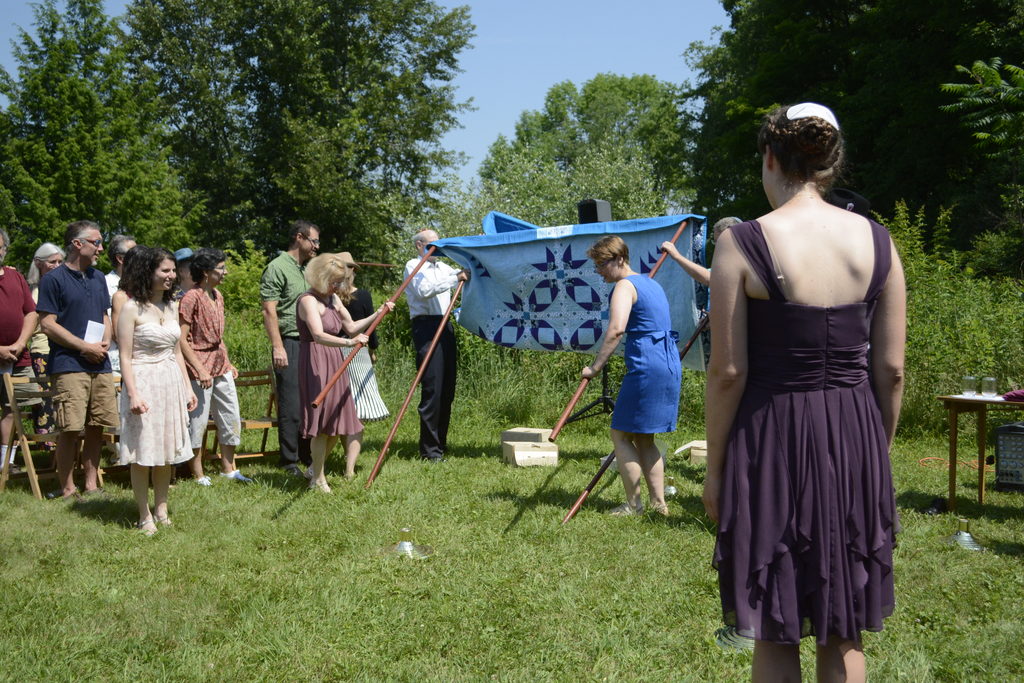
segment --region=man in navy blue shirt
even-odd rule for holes
[[[66,227],[65,238],[67,256],[63,265],[43,276],[40,282],[37,309],[41,329],[50,339],[49,372],[53,378],[55,423],[60,434],[57,441],[56,460],[61,489],[51,496],[67,498],[78,495],[73,479],[73,467],[79,441],[84,435],[82,457],[85,474],[85,496],[98,492],[98,472],[103,429],[118,426],[118,414],[110,362],[107,354],[112,332],[108,312],[110,302],[104,274],[93,266],[103,249],[102,236],[98,226],[90,221],[77,221]]]

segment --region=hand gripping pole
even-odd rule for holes
[[[339,367],[330,378],[322,390],[312,402],[314,408],[319,407],[357,353],[365,344],[361,342],[353,346],[352,350]],[[419,262],[388,301],[394,304],[402,294],[412,279],[427,261],[436,249],[434,246],[429,246]],[[364,332],[368,336],[374,331],[381,321],[390,311],[384,310],[369,326]]]

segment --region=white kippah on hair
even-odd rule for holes
[[[840,129],[838,122],[833,112],[828,108],[820,104],[811,102],[806,102],[791,106],[787,111],[786,115],[789,120],[795,120],[807,117],[817,117],[822,119],[832,125],[836,130]]]

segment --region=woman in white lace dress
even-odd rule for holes
[[[138,529],[148,536],[156,534],[157,524],[169,526],[167,498],[173,465],[187,461],[192,457],[188,413],[197,403],[187,376],[181,351],[177,306],[171,299],[171,291],[175,281],[175,265],[172,254],[164,249],[138,246],[139,252],[126,266],[120,285],[130,297],[121,310],[117,325],[117,334],[121,351],[121,370],[123,382],[121,397],[121,432],[119,448],[120,464],[130,464],[132,485],[139,511]],[[154,489],[154,509],[150,511],[149,500],[150,478]]]

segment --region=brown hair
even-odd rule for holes
[[[821,191],[826,191],[841,174],[845,163],[844,143],[840,131],[830,123],[816,116],[807,116],[791,121],[786,114],[791,106],[787,105],[776,109],[765,116],[757,138],[758,150],[763,155],[768,147],[778,161],[785,177],[803,182],[813,181]]]
[[[326,294],[330,289],[331,283],[341,281],[346,284],[336,293],[343,303],[348,303],[352,297],[352,284],[354,277],[354,270],[340,254],[327,253],[314,256],[305,267],[305,278],[311,289],[320,294]]]
[[[587,251],[587,256],[597,264],[621,257],[627,264],[629,261],[629,252],[628,247],[624,241],[616,235],[606,235],[595,242]]]

